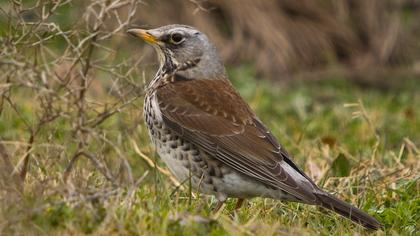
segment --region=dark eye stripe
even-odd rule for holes
[[[170,35],[165,34],[165,35],[162,36],[159,40],[165,43],[165,44],[169,44],[170,42]]]

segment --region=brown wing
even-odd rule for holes
[[[304,202],[315,203],[316,198],[313,192],[316,187],[314,183],[288,159],[287,154],[280,146],[274,137],[265,127],[228,81],[224,79],[207,80],[177,79],[175,74],[171,82],[159,87],[156,94],[164,121],[167,125],[181,136],[186,138],[209,153],[213,154],[219,160],[234,169],[263,183],[273,187],[281,189],[293,195]]]

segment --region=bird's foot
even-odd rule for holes
[[[220,210],[224,204],[226,202],[222,201],[218,201],[216,205],[212,211],[213,214],[217,214]]]
[[[234,211],[238,211],[243,205],[245,201],[245,199],[241,198],[239,198],[234,209]]]
[[[237,202],[233,211],[232,212],[231,211],[229,215],[232,220],[236,219],[237,217],[237,215],[239,210],[243,205],[245,201],[245,199],[239,198]]]

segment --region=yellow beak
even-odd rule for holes
[[[142,39],[148,43],[152,44],[156,44],[158,41],[156,37],[151,34],[146,30],[133,28],[133,29],[126,30],[128,31],[126,32],[136,37],[138,37]]]

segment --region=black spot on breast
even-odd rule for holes
[[[190,162],[187,160],[185,160],[185,162],[183,158],[183,164],[187,169],[190,169]]]
[[[205,183],[211,185],[213,184],[213,179],[210,177],[205,177],[204,182]]]
[[[174,149],[178,147],[177,142],[171,142],[170,146],[173,150]]]
[[[192,158],[193,161],[197,162],[201,162],[202,160],[202,158],[198,155],[194,155]]]
[[[208,170],[208,174],[211,176],[215,176],[216,173],[214,172],[216,172],[214,167],[213,166],[209,166]]]
[[[189,151],[191,149],[191,145],[189,144],[184,144],[182,147],[182,151]]]

